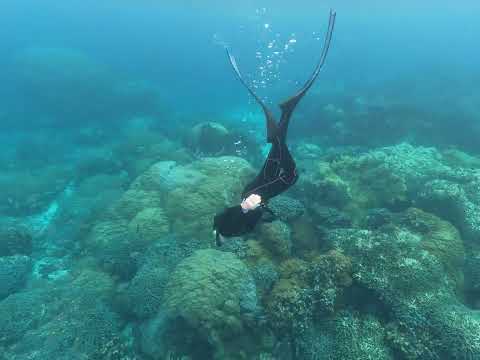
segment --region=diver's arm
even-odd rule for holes
[[[320,59],[311,76],[301,89],[294,95],[284,101],[279,105],[282,111],[281,121],[287,118],[288,119],[291,115],[296,106],[313,84],[325,62],[330,46],[331,41],[335,24],[336,14],[335,10],[330,10],[328,29],[325,38],[324,43],[321,54]]]

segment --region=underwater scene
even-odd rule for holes
[[[0,360],[440,360],[447,359],[480,360],[480,2],[470,1],[385,1],[311,0],[175,1],[5,0],[0,13],[0,63],[2,71],[0,113]]]

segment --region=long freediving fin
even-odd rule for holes
[[[330,10],[328,29],[325,38],[324,43],[319,61],[313,72],[311,76],[304,85],[297,93],[281,103],[279,105],[282,111],[281,119],[279,126],[284,134],[283,133],[284,137],[286,133],[286,128],[288,125],[288,121],[296,106],[313,84],[325,62],[330,46],[331,41],[335,24],[336,14],[335,10]]]
[[[264,113],[266,119],[267,137],[267,142],[272,143],[277,133],[277,124],[271,112],[260,98],[256,94],[246,82],[240,72],[235,58],[226,47],[226,50],[229,61],[235,73],[240,81],[261,107]]]

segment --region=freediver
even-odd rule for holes
[[[286,141],[287,132],[290,119],[295,107],[313,84],[325,62],[330,46],[335,23],[336,14],[332,9],[330,12],[328,28],[319,61],[311,77],[297,93],[280,104],[281,114],[280,120],[277,124],[273,115],[264,103],[246,83],[240,72],[235,59],[226,48],[229,61],[237,77],[262,108],[266,120],[267,142],[272,144],[270,151],[260,172],[243,190],[241,204],[227,208],[215,216],[213,226],[217,246],[223,245],[224,238],[243,235],[253,230],[265,212],[275,215],[267,206],[268,200],[282,193],[295,184],[298,178],[295,162],[289,151]]]

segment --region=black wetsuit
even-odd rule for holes
[[[253,194],[261,195],[262,202],[266,203],[270,199],[285,191],[297,181],[298,177],[295,162],[284,140],[276,137],[273,143],[266,160],[261,170],[254,180],[246,186],[242,193],[242,198],[244,199]]]
[[[262,219],[264,212],[268,212],[270,215],[274,216],[273,212],[266,206],[268,200],[285,191],[297,181],[298,177],[295,162],[292,157],[286,144],[277,138],[269,152],[268,156],[261,170],[254,180],[247,185],[242,193],[242,198],[244,199],[253,194],[261,195],[262,205],[255,209],[244,213],[240,205],[234,206],[227,208],[221,213],[215,216],[214,221],[214,227],[218,233],[226,237],[239,236],[252,231],[258,222]],[[272,216],[270,218],[265,221],[272,221]]]
[[[294,184],[298,178],[295,162],[291,155],[286,142],[286,138],[289,122],[294,109],[301,99],[312,85],[325,61],[329,48],[335,21],[335,13],[331,10],[328,29],[320,60],[312,75],[299,92],[279,105],[282,111],[279,123],[274,120],[273,115],[265,105],[244,80],[239,70],[234,57],[227,51],[230,62],[238,78],[260,105],[265,114],[267,131],[267,140],[272,146],[261,170],[254,180],[247,185],[242,193],[243,200],[253,194],[260,195],[262,203],[258,208],[244,213],[240,205],[230,207],[215,216],[213,226],[217,233],[217,244],[221,244],[218,238],[220,234],[227,237],[243,235],[253,230],[256,224],[260,221],[265,210],[272,213],[266,205],[269,199],[282,193]]]

